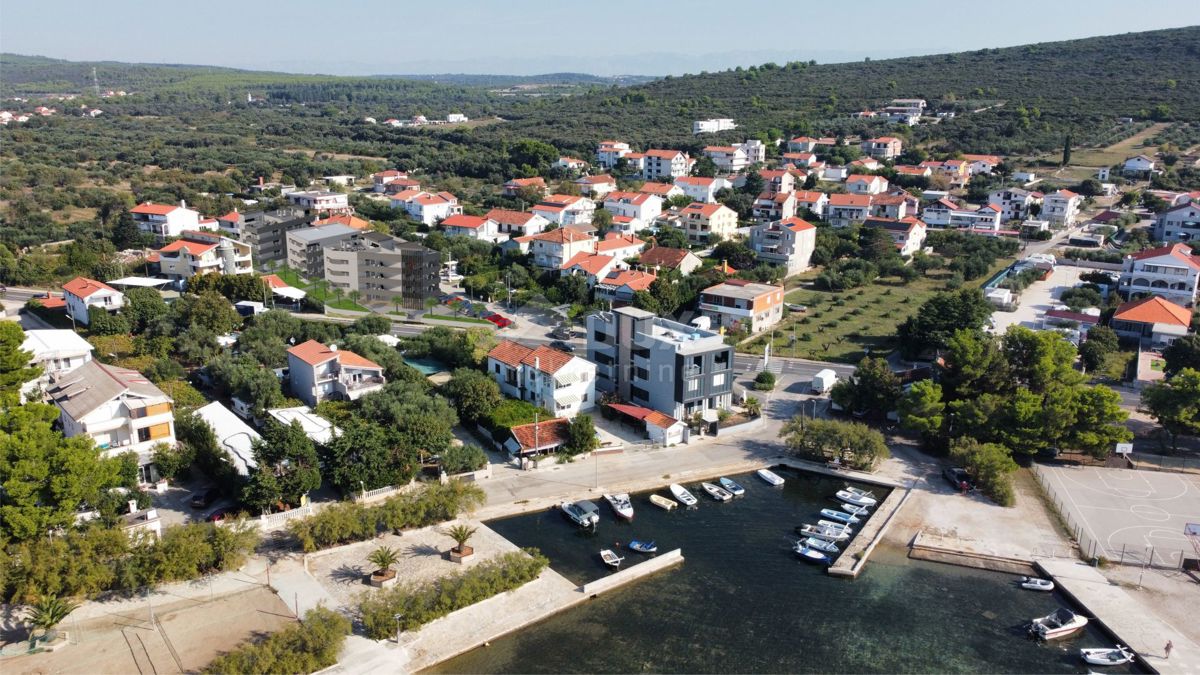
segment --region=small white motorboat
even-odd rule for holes
[[[625,558],[619,556],[613,551],[609,549],[604,549],[600,551],[600,555],[604,563],[610,567],[615,568],[619,568],[624,559]]]
[[[1044,591],[1052,591],[1056,588],[1053,581],[1036,577],[1022,576],[1020,583],[1021,587],[1029,590]]]
[[[760,469],[755,473],[763,480],[773,486],[782,486],[785,482],[785,480],[777,474],[767,469]]]
[[[818,520],[818,526],[823,527],[830,530],[843,531],[849,534],[853,533],[854,529],[847,524],[833,521],[826,520]]]
[[[864,506],[856,506],[843,503],[841,506],[842,510],[853,515],[865,517],[869,514],[869,508]]]
[[[669,487],[670,491],[677,501],[688,507],[696,506],[698,502],[695,496],[690,493],[686,488],[678,484],[671,484]]]
[[[657,494],[651,494],[648,500],[653,504],[665,510],[669,511],[674,509],[678,506],[677,502],[669,498],[664,497]]]
[[[564,514],[571,520],[581,527],[595,527],[599,521],[599,510],[597,506],[589,501],[580,501],[578,502],[563,502],[560,506]]]
[[[831,558],[825,553],[819,550],[805,546],[805,545],[799,542],[792,548],[796,554],[806,561],[828,565],[832,563]]]
[[[860,519],[855,515],[841,511],[825,508],[827,509],[821,509],[820,514],[825,517],[843,523],[852,524],[860,522]]]
[[[851,535],[847,532],[808,524],[804,524],[796,532],[804,537],[814,537],[828,541],[836,542],[848,540]]]
[[[1084,661],[1089,664],[1103,666],[1120,665],[1128,663],[1134,660],[1135,655],[1131,650],[1119,644],[1114,648],[1086,648],[1080,650],[1080,654]]]
[[[603,498],[608,502],[618,517],[628,521],[632,521],[634,517],[634,509],[628,494],[626,493],[616,493],[614,494],[603,494]]]
[[[723,488],[735,496],[741,496],[745,494],[745,489],[738,483],[726,477],[720,477],[717,483]]]
[[[717,501],[721,502],[730,501],[734,496],[728,491],[715,484],[707,482],[702,482],[701,485],[702,489],[711,497]]]
[[[839,553],[839,549],[837,545],[832,542],[813,537],[810,537],[800,542],[804,545],[824,552],[830,554],[835,554]]]
[[[872,497],[864,496],[848,492],[843,490],[836,493],[836,497],[843,502],[856,506],[870,507],[876,505],[877,501]]]
[[[1053,613],[1044,617],[1036,618],[1031,621],[1029,631],[1032,636],[1045,640],[1057,639],[1068,636],[1084,628],[1089,620],[1085,617],[1065,608],[1060,608]]]
[[[850,486],[843,487],[843,490],[858,495],[862,497],[866,497],[874,499],[875,497],[872,491],[864,490],[863,489]]]

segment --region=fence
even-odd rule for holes
[[[1185,561],[1192,553],[1185,549],[1168,549],[1152,546],[1139,546],[1107,544],[1094,537],[1085,525],[1081,516],[1057,493],[1057,489],[1037,464],[1032,467],[1033,473],[1046,496],[1078,545],[1078,556],[1087,561],[1098,561],[1103,558],[1108,563],[1164,569],[1182,569]]]
[[[309,504],[298,508],[276,513],[268,514],[263,514],[258,518],[257,523],[261,530],[270,530],[285,526],[289,522],[293,519],[307,517],[314,513],[313,505]]]
[[[1135,453],[1129,457],[1133,468],[1145,470],[1200,474],[1200,458],[1191,456],[1176,456],[1154,455],[1139,453]]]

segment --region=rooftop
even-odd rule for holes
[[[1118,320],[1145,323],[1160,323],[1187,327],[1191,324],[1192,312],[1188,309],[1168,301],[1158,296],[1152,296],[1141,300],[1122,304],[1113,316],[1114,320]]]
[[[750,300],[752,300],[770,293],[783,290],[781,286],[732,279],[704,289],[702,293]]]

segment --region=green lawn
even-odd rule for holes
[[[283,281],[292,286],[306,291],[314,300],[321,302],[332,308],[348,311],[369,312],[374,311],[369,308],[356,303],[344,297],[340,299],[333,293],[327,291],[320,285],[316,283],[306,283],[295,270],[288,268],[281,268],[275,272]]]
[[[804,288],[790,291],[785,297],[786,302],[805,305],[809,308],[805,313],[788,313],[772,332],[739,345],[738,352],[761,354],[769,340],[774,355],[829,361],[856,363],[864,357],[869,349],[878,354],[885,354],[895,348],[894,337],[898,326],[916,311],[924,301],[940,291],[946,290],[947,272],[937,271],[905,285],[895,278],[881,279],[868,286],[837,292],[821,291]],[[1012,259],[1002,259],[982,278],[970,281],[969,285],[981,285],[996,272],[1010,264]],[[801,282],[812,281],[820,272],[815,269],[799,277]]]
[[[496,326],[493,323],[484,319],[479,319],[474,317],[462,316],[457,317],[453,316],[435,315],[427,313],[423,315],[425,319],[440,321],[469,323],[480,324],[491,326]]]
[[[1137,357],[1137,351],[1118,351],[1106,355],[1101,365],[1093,374],[1097,380],[1119,383],[1130,379],[1129,374]]]

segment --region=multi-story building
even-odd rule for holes
[[[703,261],[690,250],[656,246],[652,244],[650,248],[642,252],[639,256],[639,265],[656,273],[663,271],[678,270],[681,276],[686,276],[703,266]]]
[[[811,224],[799,218],[793,218],[762,224],[752,229],[749,242],[750,248],[754,250],[760,260],[784,267],[788,276],[802,272],[808,269],[815,248],[816,228]]]
[[[124,294],[108,285],[102,282],[82,277],[77,277],[62,286],[66,312],[74,321],[86,325],[90,324],[89,309],[98,308],[110,312],[118,311],[124,304]]]
[[[292,394],[310,406],[316,406],[321,400],[356,400],[367,394],[380,390],[386,383],[383,373],[383,367],[353,352],[338,349],[336,345],[327,346],[313,339],[288,349],[289,387]]]
[[[579,196],[558,194],[550,194],[531,209],[533,213],[561,226],[591,223],[596,206],[594,202],[590,199]]]
[[[320,227],[313,227],[289,231],[286,235],[287,247],[287,265],[304,277],[311,280],[324,279],[324,248],[352,238],[359,234],[359,230],[343,225],[329,225]]]
[[[835,227],[846,227],[853,223],[861,223],[869,217],[872,200],[871,195],[839,194],[829,196],[825,211],[825,217],[828,222]]]
[[[694,202],[680,211],[681,225],[690,242],[709,242],[716,243],[731,238],[737,229],[737,213],[723,204],[709,204]]]
[[[1125,256],[1118,284],[1120,290],[1126,297],[1139,293],[1150,293],[1181,305],[1190,306],[1195,302],[1200,278],[1200,263],[1186,244],[1176,243],[1165,247],[1146,250],[1139,253]]]
[[[824,193],[816,191],[795,191],[797,213],[803,213],[805,208],[818,218],[824,218],[829,201],[829,196]]]
[[[42,373],[38,378],[23,385],[21,389],[23,400],[28,400],[39,387],[44,389],[52,377],[71,372],[91,361],[94,347],[76,332],[68,329],[33,329],[25,331],[25,339],[19,349],[30,354],[29,366],[40,367]]]
[[[696,135],[707,133],[717,133],[723,131],[734,130],[737,126],[732,118],[713,118],[705,120],[697,120],[693,122],[693,134]]]
[[[925,206],[921,213],[921,218],[928,226],[997,231],[1000,227],[1000,207],[988,205],[976,210],[966,209],[944,198]]]
[[[194,276],[209,274],[234,275],[253,273],[251,245],[215,233],[199,231],[185,231],[182,237],[157,250],[158,266],[161,274],[172,281],[186,281]]]
[[[619,269],[608,272],[605,276],[598,278],[594,286],[594,294],[597,302],[608,302],[613,307],[625,306],[632,303],[636,293],[640,291],[647,291],[657,278],[656,273],[640,270]]]
[[[631,153],[631,149],[628,143],[616,141],[601,141],[598,145],[596,155],[597,165],[605,169],[610,170],[614,168],[620,159]]]
[[[1001,219],[1005,222],[1013,220],[1023,220],[1031,217],[1030,208],[1035,204],[1041,203],[1041,194],[1018,188],[1005,188],[992,191],[988,198],[988,203],[998,205],[1001,209]]]
[[[286,197],[292,204],[304,210],[307,215],[325,216],[343,214],[353,214],[353,209],[348,202],[348,195],[340,192],[324,191],[299,191],[287,193]]]
[[[564,227],[530,236],[529,251],[533,256],[533,261],[535,265],[544,269],[561,269],[565,263],[580,252],[596,253],[596,238],[568,227]]]
[[[403,172],[395,169],[390,169],[372,174],[373,187],[373,191],[377,193],[383,193],[388,185],[397,180],[409,178],[407,172]]]
[[[756,199],[752,207],[752,218],[755,222],[760,224],[789,219],[796,215],[796,202],[794,192],[763,192]]]
[[[543,232],[550,225],[550,221],[543,217],[534,213],[495,208],[489,211],[485,217],[496,223],[497,234],[516,236],[526,236]]]
[[[441,226],[447,236],[463,236],[475,239],[497,243],[510,237],[509,235],[499,232],[498,225],[495,221],[485,217],[473,216],[458,214],[449,217],[442,221]]]
[[[718,170],[724,173],[739,173],[745,170],[748,166],[765,161],[765,145],[759,140],[749,140],[744,143],[732,146],[708,146],[703,149],[703,153],[712,160]]]
[[[610,175],[603,174],[592,176],[584,176],[572,181],[579,187],[581,195],[597,200],[604,199],[606,195],[616,190],[617,188],[616,180]]]
[[[757,172],[764,181],[764,186],[766,191],[776,193],[782,193],[793,192],[795,189],[795,177],[791,171],[780,169],[761,169]]]
[[[995,155],[969,154],[963,154],[963,159],[970,163],[970,171],[971,175],[986,174],[992,173],[1003,161],[1002,157]]]
[[[1053,225],[1072,227],[1078,215],[1082,197],[1074,192],[1065,189],[1061,189],[1055,192],[1045,195],[1043,199],[1043,207],[1038,217],[1049,222]]]
[[[419,190],[406,190],[391,196],[391,207],[404,209],[409,216],[423,224],[432,226],[439,221],[451,216],[462,213],[462,208],[456,196],[451,193],[443,191],[435,194]]]
[[[902,190],[894,190],[893,192],[873,196],[870,212],[872,216],[893,218],[897,219],[916,214],[920,203],[916,197]]]
[[[1154,219],[1153,238],[1158,241],[1171,242],[1187,242],[1200,237],[1200,201],[1189,201],[1157,214]]]
[[[622,216],[630,219],[630,228],[619,228],[627,232],[636,232],[646,228],[662,213],[663,199],[656,195],[639,192],[630,192],[616,191],[608,193],[604,201],[604,209],[616,216]]]
[[[912,215],[901,219],[881,218],[869,218],[864,223],[864,227],[874,227],[882,229],[888,233],[900,255],[907,257],[921,250],[926,237],[926,224]]]
[[[1152,296],[1139,300],[1124,303],[1118,307],[1112,318],[1111,327],[1120,336],[1138,339],[1140,343],[1148,347],[1160,349],[1189,334],[1192,317],[1191,310],[1157,296]]]
[[[252,255],[258,263],[285,261],[287,257],[287,232],[306,227],[309,221],[303,210],[296,208],[284,208],[273,211],[255,211],[241,212],[236,210],[217,218],[219,230],[229,236],[250,246]]]
[[[531,348],[505,339],[487,354],[487,371],[498,384],[502,393],[507,396],[529,402],[562,418],[572,418],[581,412],[594,408],[596,400],[596,365],[588,360],[545,346]]]
[[[426,299],[437,294],[441,260],[438,252],[420,245],[377,232],[364,232],[358,236],[324,247],[324,278],[330,285],[330,289],[340,289],[348,293],[358,291],[361,303],[420,308]]]
[[[59,420],[65,437],[88,436],[106,455],[113,456],[126,452],[138,453],[140,483],[154,482],[158,478],[152,456],[154,446],[160,443],[175,445],[173,400],[137,371],[106,365],[96,361],[89,361],[79,367],[52,377],[47,392],[48,399],[61,410]]]
[[[888,181],[884,176],[856,174],[850,175],[846,178],[846,187],[849,193],[860,195],[877,195],[886,192],[888,188]]]
[[[644,152],[644,165],[642,171],[642,178],[646,180],[657,180],[664,179],[669,180],[688,175],[695,163],[686,153],[677,150],[653,149]]]
[[[704,289],[700,294],[698,309],[701,315],[709,317],[715,325],[727,328],[744,330],[750,333],[756,333],[779,323],[783,315],[784,287],[736,279],[729,279],[725,282]]]
[[[893,160],[903,153],[903,144],[901,140],[897,138],[888,136],[866,139],[861,144],[861,150],[867,156],[882,160]]]
[[[715,194],[729,184],[722,178],[694,176],[682,176],[675,179],[674,185],[682,190],[684,194],[697,202],[710,203],[716,202]]]
[[[596,364],[596,386],[598,391],[614,394],[622,401],[651,408],[676,419],[684,419],[703,411],[727,409],[731,405],[734,361],[733,350],[718,333],[658,317],[649,312],[631,307],[624,307],[605,312],[592,313],[587,319],[587,359]]]
[[[186,203],[182,202],[178,205],[164,205],[145,202],[134,207],[130,212],[135,225],[143,232],[153,235],[157,242],[180,236],[184,230],[192,230],[201,229],[199,213],[186,207]]]

